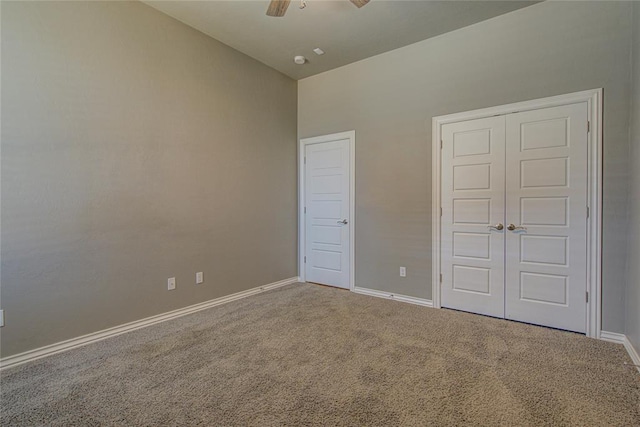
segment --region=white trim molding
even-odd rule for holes
[[[586,335],[593,338],[600,338],[602,287],[601,276],[602,244],[602,173],[603,139],[602,134],[603,89],[595,89],[568,94],[505,105],[436,117],[432,118],[432,273],[432,289],[433,307],[441,308],[440,276],[441,270],[440,247],[441,237],[441,130],[443,125],[463,121],[538,109],[584,102],[588,104],[589,127],[588,139],[588,200],[589,214],[587,235],[588,243],[587,278],[587,290],[590,296],[587,306]]]
[[[60,342],[0,359],[0,371],[58,353],[66,351],[132,331],[153,325],[200,311],[281,287],[299,282],[299,277],[294,277],[254,288],[193,305],[110,328]]]
[[[625,340],[627,339],[625,335],[623,334],[605,331],[601,331],[600,339],[606,341],[615,343],[620,344],[624,344]]]
[[[350,224],[349,233],[349,263],[350,269],[349,288],[352,292],[355,288],[355,195],[355,149],[356,137],[355,130],[320,136],[300,139],[298,147],[298,191],[299,195],[298,218],[298,231],[299,235],[298,244],[298,251],[299,257],[298,266],[298,272],[301,282],[305,282],[306,276],[304,259],[305,255],[306,240],[305,231],[305,215],[304,211],[305,203],[305,145],[314,144],[345,139],[349,139],[349,153],[350,157],[349,174],[349,220]]]
[[[432,301],[430,300],[414,297],[393,293],[365,288],[359,287],[354,287],[353,292],[355,293],[398,301],[408,303],[429,307],[433,307]]]
[[[640,373],[640,356],[629,340],[626,335],[622,334],[605,331],[601,331],[600,335],[600,339],[606,341],[624,345],[633,363],[637,368]]]

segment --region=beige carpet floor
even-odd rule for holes
[[[640,426],[640,373],[623,364],[630,361],[623,347],[570,333],[448,310],[436,310],[314,285],[298,284],[254,296],[3,371],[1,377],[1,426],[66,426],[281,425],[560,426]]]

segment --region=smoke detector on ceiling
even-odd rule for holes
[[[305,64],[306,60],[307,59],[303,56],[299,55],[294,57],[294,62],[299,65]]]

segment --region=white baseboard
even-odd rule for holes
[[[433,307],[433,302],[430,300],[398,294],[381,291],[358,287],[353,288],[353,292],[366,295],[389,299],[424,306],[429,307]]]
[[[600,339],[606,341],[620,344],[624,344],[625,339],[626,341],[626,336],[623,334],[605,331],[603,330],[600,334]]]
[[[640,373],[640,356],[629,340],[626,335],[623,334],[604,331],[601,330],[600,339],[607,341],[624,345],[633,363],[637,368]]]
[[[253,295],[298,282],[299,276],[287,279],[207,301],[186,307],[103,330],[28,351],[0,359],[0,370],[12,367],[51,355],[69,350],[111,337],[173,319]]]

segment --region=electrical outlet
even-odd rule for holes
[[[176,288],[176,281],[175,277],[171,277],[173,278],[169,278],[167,284],[168,282],[168,290],[175,290]]]
[[[203,283],[204,279],[203,278],[203,272],[197,272],[196,275],[196,284],[200,284]]]
[[[400,277],[406,277],[406,267],[400,267]]]

